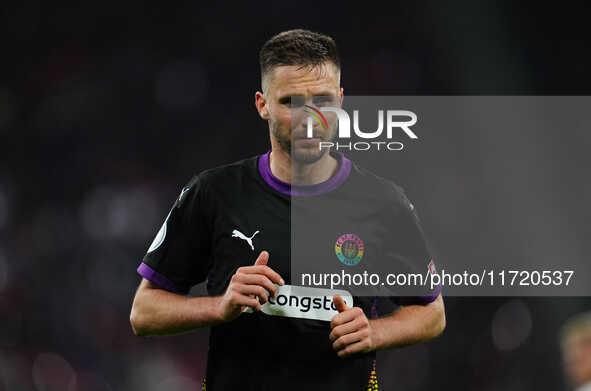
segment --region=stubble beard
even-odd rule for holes
[[[301,164],[311,164],[321,159],[325,154],[329,152],[329,148],[321,148],[317,147],[307,148],[293,148],[294,144],[292,142],[289,130],[282,129],[279,123],[274,121],[270,121],[272,134],[282,150],[283,151],[291,156],[293,162]],[[326,142],[326,141],[331,142],[336,138],[336,130],[332,130],[328,136],[322,135],[323,136],[318,135],[317,137],[321,137],[321,141]]]

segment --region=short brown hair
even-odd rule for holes
[[[331,37],[318,33],[302,29],[295,29],[282,32],[274,36],[265,43],[260,50],[259,57],[261,76],[262,81],[274,67],[284,65],[318,66],[328,61],[333,63],[339,71],[340,69],[340,60],[335,42]]]

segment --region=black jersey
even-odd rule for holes
[[[325,183],[306,186],[293,186],[278,179],[271,173],[268,154],[205,171],[193,177],[181,192],[138,269],[140,275],[165,289],[186,295],[193,285],[206,281],[208,294],[214,296],[223,294],[238,267],[253,265],[260,251],[267,250],[270,254],[268,265],[281,275],[288,285],[300,285],[292,279],[291,259],[292,253],[291,210],[294,197],[312,202],[335,202],[361,194],[389,193],[387,200],[391,204],[383,218],[385,230],[393,230],[405,236],[395,250],[406,263],[414,263],[418,270],[424,270],[431,260],[416,214],[401,188],[360,168],[341,154],[335,153],[339,165],[336,173]],[[357,390],[367,390],[375,365],[375,352],[340,359],[332,348],[330,321],[258,313],[243,313],[234,321],[211,327],[206,376],[207,390]],[[361,240],[330,226],[322,227],[328,238],[312,238],[309,248],[316,248],[326,240],[331,241],[332,257],[346,262],[351,252],[346,239]],[[434,300],[440,292],[436,289],[420,296],[394,298],[399,304],[426,303]],[[375,300],[370,297],[354,297],[354,305],[361,307],[369,318],[376,316]],[[373,240],[365,240],[368,255]],[[334,250],[335,238],[340,255]]]

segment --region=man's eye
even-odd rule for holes
[[[331,106],[335,105],[335,98],[333,97],[327,96],[324,96],[320,97],[315,97],[314,100],[314,104],[317,106]]]
[[[280,99],[280,103],[288,107],[295,108],[303,106],[304,102],[304,98],[294,97],[285,97]]]
[[[293,97],[291,97],[291,107],[294,108],[302,107],[304,104],[305,103],[305,99],[303,97],[295,96]]]

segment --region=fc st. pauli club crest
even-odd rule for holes
[[[357,235],[352,233],[340,235],[335,244],[335,253],[340,262],[348,266],[354,266],[358,264],[363,257],[364,253],[364,244],[362,240]]]

